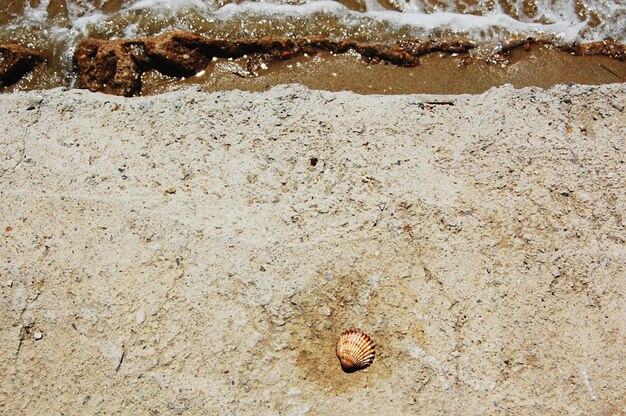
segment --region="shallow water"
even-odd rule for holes
[[[210,0],[4,0],[0,14],[0,43],[17,43],[44,51],[48,57],[47,83],[59,85],[71,83],[71,59],[75,44],[88,37],[111,39],[150,36],[176,30],[188,31],[218,38],[277,36],[299,37],[313,35],[326,35],[336,39],[353,39],[363,41],[379,41],[409,38],[431,38],[461,36],[473,39],[488,49],[513,36],[547,37],[557,43],[594,41],[608,39],[626,42],[626,3],[622,0],[350,0],[333,1],[273,0],[260,2],[250,1]]]
[[[566,42],[610,39],[626,41],[626,3],[620,0],[382,0],[303,1],[299,0],[274,0],[258,2],[187,0],[98,0],[89,2],[80,0],[4,0],[5,5],[0,12],[0,42],[12,41],[39,47],[51,44],[70,45],[87,36],[107,38],[148,36],[175,30],[190,31],[212,37],[232,38],[237,37],[328,35],[337,38],[355,38],[361,40],[382,40],[408,37],[415,38],[436,37],[444,35],[463,35],[479,41],[497,41],[514,35],[545,36]]]

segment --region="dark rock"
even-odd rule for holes
[[[36,50],[26,48],[16,44],[0,45],[0,87],[4,87],[16,83],[27,73],[33,70],[37,64],[45,60],[44,55],[40,52]]]
[[[73,59],[77,77],[78,87],[104,93],[127,96],[131,96],[139,94],[141,90],[141,74],[150,67],[150,61],[146,54],[144,40],[109,40],[87,39],[77,46]]]
[[[146,40],[145,41],[146,50],[151,60],[152,67],[167,75],[178,76],[190,76],[206,68],[216,54],[218,46],[213,44],[210,40],[202,36],[189,33],[177,33],[164,34],[164,36]]]
[[[514,50],[522,48],[528,51],[533,46],[548,45],[552,45],[555,49],[571,53],[575,55],[584,55],[588,56],[597,55],[607,56],[622,61],[626,60],[626,45],[610,40],[586,43],[575,43],[568,45],[553,44],[552,40],[548,38],[515,38],[509,40],[498,48],[498,53],[502,54],[506,54]]]
[[[626,45],[610,40],[601,41],[582,44],[576,43],[572,45],[560,47],[561,50],[573,53],[576,55],[603,55],[622,61],[626,60]]]

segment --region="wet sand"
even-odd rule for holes
[[[219,60],[201,76],[191,77],[184,80],[165,76],[155,71],[144,74],[143,95],[156,94],[191,85],[201,86],[203,91],[237,90],[252,91],[265,91],[277,85],[293,83],[299,83],[313,89],[336,91],[351,91],[361,94],[447,94],[482,93],[493,87],[510,83],[517,88],[533,86],[549,88],[555,85],[575,83],[593,85],[624,82],[626,78],[626,62],[602,56],[575,56],[569,53],[557,50],[547,45],[535,45],[529,50],[517,49],[495,61],[473,58],[466,54],[456,56],[440,53],[423,56],[418,67],[406,68],[384,63],[368,63],[357,54],[332,55],[328,53],[322,53],[312,57],[300,57],[292,60],[273,63],[256,75],[246,71],[245,60]]]
[[[414,93],[447,94],[481,93],[495,86],[510,84],[518,88],[533,86],[549,88],[555,85],[575,83],[593,85],[624,82],[626,78],[626,62],[604,56],[576,56],[547,45],[534,44],[527,50],[520,48],[489,59],[476,58],[469,53],[453,55],[442,53],[431,53],[420,58],[420,65],[408,68],[385,63],[368,61],[355,53],[333,55],[324,52],[311,56],[300,56],[288,60],[269,62],[265,69],[260,69],[253,73],[246,69],[247,59],[217,59],[209,65],[202,75],[186,78],[170,77],[153,70],[142,74],[142,95],[150,95],[198,85],[206,92],[225,90],[264,91],[281,84],[299,83],[313,89],[336,91],[351,91],[363,94],[409,94]],[[26,75],[17,83],[5,88],[4,92],[25,91],[73,85],[71,81],[55,63],[45,62]]]

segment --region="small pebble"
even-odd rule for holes
[[[137,325],[141,325],[145,320],[146,318],[144,309],[140,309],[136,314],[135,319]]]
[[[35,340],[39,340],[43,338],[43,334],[41,332],[37,331],[38,332],[34,332],[33,336]]]
[[[287,393],[288,396],[297,396],[301,394],[301,390],[295,387],[290,387]]]

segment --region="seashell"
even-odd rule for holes
[[[336,354],[340,361],[343,370],[349,373],[363,369],[369,366],[373,361],[375,357],[375,342],[366,334],[357,330],[348,330],[341,333],[336,346]]]

